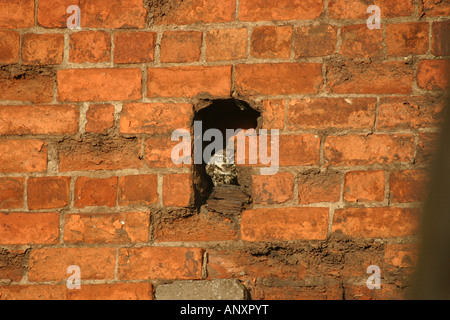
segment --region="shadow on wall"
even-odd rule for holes
[[[432,170],[428,195],[425,204],[422,218],[420,222],[421,232],[421,241],[417,272],[415,276],[414,287],[407,298],[421,300],[445,300],[450,299],[450,111],[450,91],[448,89],[445,110],[445,119],[441,131],[440,140],[435,155]],[[447,76],[450,81],[450,75]]]

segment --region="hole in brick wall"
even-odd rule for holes
[[[207,209],[226,214],[240,213],[250,202],[251,173],[252,167],[241,167],[234,164],[234,158],[229,164],[215,165],[214,158],[202,157],[202,164],[194,164],[193,170],[194,180],[195,203],[198,210],[205,204]],[[261,121],[261,113],[246,102],[242,100],[232,99],[220,99],[216,100],[203,100],[195,106],[194,117],[195,122],[201,121],[202,127],[202,137],[205,138],[205,132],[210,129],[218,129],[222,135],[222,143],[223,149],[226,149],[227,142],[226,139],[227,135],[226,130],[229,129],[238,130],[259,129]],[[202,141],[202,154],[209,145],[209,151],[212,151],[211,143],[215,142],[214,138],[209,141]],[[218,152],[214,156],[223,156],[226,162],[226,153]],[[208,154],[213,155],[214,151]]]

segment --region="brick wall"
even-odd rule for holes
[[[367,28],[367,0],[185,0],[181,1],[113,0],[0,0],[0,299],[157,299],[159,287],[185,284],[202,286],[218,279],[238,280],[250,299],[402,299],[409,288],[417,254],[418,217],[426,192],[427,173],[438,134],[444,106],[443,94],[448,85],[450,46],[445,40],[450,28],[450,2],[423,0],[373,0],[381,9],[381,29]],[[257,167],[252,168],[249,187],[252,203],[240,214],[226,214],[195,208],[193,166],[173,164],[171,133],[180,128],[191,129],[196,105],[207,99],[242,99],[261,112],[262,128],[280,130],[280,172],[271,176],[261,176]],[[75,264],[81,269],[81,290],[71,290],[66,287],[67,267]],[[71,5],[81,6],[81,30],[68,29],[66,8]],[[381,267],[381,290],[369,290],[366,286],[369,265]]]

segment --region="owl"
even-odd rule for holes
[[[213,182],[214,186],[221,184],[237,185],[237,174],[235,165],[234,156],[227,158],[226,155],[226,149],[222,149],[214,154],[210,159],[206,165],[206,172],[211,178]]]

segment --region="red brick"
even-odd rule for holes
[[[133,100],[142,98],[141,89],[141,83],[142,75],[140,69],[129,69],[125,68],[115,69],[99,69],[72,69],[60,70],[57,72],[58,92],[58,98],[62,101],[103,101],[126,100]]]
[[[82,285],[80,290],[67,290],[67,300],[153,300],[153,287],[151,283],[116,283],[112,284],[96,284]]]
[[[163,247],[142,247],[140,248],[124,248],[119,250],[119,267],[118,276],[120,280],[157,279],[166,279],[170,280],[181,279],[201,279],[202,275],[203,249],[199,248]]]
[[[423,54],[427,53],[429,45],[428,42],[429,35],[428,34],[429,24],[424,22],[425,23],[411,23],[391,24],[386,26],[386,38],[387,52],[388,56],[396,56],[416,54]]]
[[[192,62],[199,61],[201,53],[202,39],[202,32],[196,31],[167,31],[162,35],[160,54],[160,62]]]
[[[149,221],[150,223],[149,213],[143,212],[126,212],[122,213],[69,214],[65,216],[64,239],[64,243],[136,243],[147,242],[149,238]]]
[[[29,28],[34,26],[34,0],[0,0],[0,29],[14,29]]]
[[[11,212],[9,213],[0,213],[0,244],[5,245],[12,244],[16,245],[23,244],[55,244],[59,242],[59,213],[27,213]]]
[[[379,6],[381,11],[381,18],[409,16],[413,14],[415,10],[415,4],[414,0],[399,0],[395,1],[389,0],[377,0],[370,3],[364,0],[330,0],[328,7],[328,14],[331,19],[367,19],[372,15],[367,13],[367,8],[373,4]]]
[[[365,284],[359,285],[344,285],[344,296],[345,300],[404,300],[405,296],[404,289],[399,288],[396,284],[385,284],[381,283],[381,289],[376,289],[370,290]]]
[[[283,129],[284,127],[285,100],[262,100],[262,110],[261,114],[263,118],[263,129]]]
[[[444,99],[428,96],[413,96],[411,97],[395,97],[381,98],[378,114],[377,127],[378,129],[385,128],[395,128],[399,129],[410,128],[416,128],[439,127],[443,118],[443,112],[445,103]]]
[[[418,220],[419,214],[417,209],[400,208],[390,207],[378,207],[376,208],[355,208],[339,209],[335,211],[333,225],[332,229],[333,233],[342,233],[345,235],[358,238],[378,238],[405,237],[417,234]]]
[[[306,57],[314,57],[325,56],[333,54],[336,52],[337,35],[337,28],[333,26],[321,24],[322,25],[308,26],[300,26],[295,28],[294,41],[295,58]]]
[[[417,83],[419,87],[428,90],[443,90],[449,87],[450,80],[448,79],[448,75],[450,72],[450,60],[422,60],[418,62],[417,71]]]
[[[240,28],[238,29],[215,29],[211,30],[206,33],[206,61],[232,60],[243,59],[247,57],[247,28]]]
[[[96,248],[78,247],[76,248],[54,248],[32,249],[29,260],[29,265],[28,278],[30,282],[55,281],[65,281],[71,274],[67,272],[67,268],[72,265],[80,266],[81,276],[81,280],[90,280],[113,279],[116,261],[116,248]]]
[[[46,284],[42,285],[12,285],[0,286],[0,300],[64,300],[66,297],[66,285],[55,285],[53,284],[49,285]]]
[[[147,97],[194,97],[201,94],[215,96],[228,97],[231,92],[231,66],[190,66],[188,67],[154,68],[148,68],[147,93]]]
[[[0,158],[0,172],[4,173],[25,172],[45,172],[47,169],[47,146],[46,142],[39,140],[10,140],[0,139],[0,154],[2,155]]]
[[[418,244],[408,243],[406,244],[387,244],[385,248],[385,261],[386,263],[395,267],[408,268],[412,268],[417,265],[418,251]]]
[[[427,193],[426,189],[428,181],[428,172],[421,170],[404,170],[406,171],[392,172],[390,175],[390,190],[391,202],[410,202],[423,201],[426,199]]]
[[[10,209],[19,208],[23,207],[24,201],[24,186],[25,178],[11,178],[5,177],[0,179],[0,209]]]
[[[24,64],[42,65],[59,64],[63,62],[64,40],[64,34],[25,34],[22,38],[22,59]]]
[[[327,236],[329,208],[303,208],[293,207],[291,208],[255,209],[251,210],[247,210],[242,213],[241,224],[241,232],[242,240],[249,241],[289,240],[324,240]]]
[[[235,78],[236,84],[236,89],[239,94],[247,96],[262,95],[279,95],[309,93],[317,93],[321,87],[322,83],[322,65],[317,63],[282,63],[278,64],[259,64],[237,65]]]
[[[156,242],[176,242],[219,241],[236,240],[237,236],[234,225],[230,219],[210,212],[206,214],[194,215],[187,217],[176,218],[166,217],[162,217],[155,226],[154,231],[154,237]]]
[[[243,0],[240,2],[239,19],[245,21],[283,20],[310,20],[318,18],[322,14],[324,7],[323,1],[311,1],[289,0],[269,1],[271,0]]]
[[[383,171],[375,171],[371,172],[367,171],[355,171],[351,172],[347,172],[345,176],[344,195],[344,200],[350,202],[357,202],[380,201],[384,200],[385,175]]]
[[[210,23],[231,22],[235,20],[236,4],[236,0],[191,0],[193,1],[179,2],[172,2],[168,7],[161,7],[151,8],[153,12],[153,20],[155,24],[171,24],[184,25],[200,23]]]
[[[293,199],[294,177],[292,173],[286,172],[278,173],[274,175],[268,176],[252,176],[252,192],[253,200],[255,204],[270,204],[283,203],[289,201]]]
[[[440,134],[438,133],[419,133],[418,139],[417,150],[416,162],[420,164],[430,164],[437,150]]]
[[[35,177],[37,178],[29,177],[27,189],[28,197],[28,207],[30,210],[43,209],[48,209],[61,208],[67,206],[69,202],[70,177]]]
[[[119,182],[119,205],[123,206],[130,205],[147,205],[152,204],[158,202],[157,183],[157,175],[134,175],[132,176],[126,176],[120,177]]]
[[[299,175],[298,182],[298,198],[300,204],[307,204],[325,202],[337,202],[340,200],[342,175],[338,172],[334,171],[308,171]]]
[[[90,105],[88,110],[86,114],[86,118],[87,122],[85,128],[86,132],[101,133],[105,133],[109,129],[114,128],[114,111],[115,109],[113,105]]]
[[[449,40],[450,40],[449,36],[450,32],[450,21],[443,21],[441,22],[434,22],[432,25],[432,44],[431,50],[432,54],[437,56],[446,55],[450,55],[450,45]],[[449,7],[449,14],[450,12],[450,5]]]
[[[193,107],[191,104],[179,103],[134,103],[132,104],[125,104],[122,110],[120,122],[120,133],[127,133],[170,134],[177,129],[183,129],[190,130],[191,120],[193,116]]]
[[[317,165],[319,161],[319,155],[320,139],[318,136],[311,134],[305,134],[301,135],[279,135],[279,160],[280,166],[288,166],[311,165]],[[301,150],[301,152],[291,152],[294,150]]]
[[[5,280],[13,282],[20,282],[24,275],[26,267],[27,253],[27,249],[11,250],[5,248],[1,248],[0,252],[2,259],[0,271],[0,280]],[[0,287],[0,300],[2,297],[2,292]]]
[[[53,69],[44,68],[40,69],[23,67],[14,65],[9,68],[0,69],[0,86],[3,90],[0,90],[0,100],[26,101],[28,103],[47,103],[52,101],[53,97],[53,89],[55,81],[55,75]]]
[[[414,136],[406,134],[379,134],[370,136],[358,135],[336,136],[328,136],[324,146],[325,158],[329,165],[360,165],[379,164],[402,163],[408,163],[412,161],[414,154]]]
[[[379,62],[367,61],[361,61],[343,60],[332,62],[327,65],[327,88],[329,92],[337,93],[374,94],[408,94],[412,92],[413,74],[412,66],[409,63],[400,61]]]
[[[83,208],[87,206],[104,206],[113,207],[116,205],[117,189],[118,177],[104,178],[98,178],[78,177],[75,184],[74,199],[74,206],[78,208]]]
[[[20,37],[18,32],[12,31],[8,31],[4,30],[0,32],[0,64],[10,64],[19,62],[20,48]]]
[[[163,202],[165,206],[170,206],[185,207],[190,205],[192,201],[193,197],[193,184],[191,174],[170,174],[164,176],[163,181]]]
[[[357,25],[343,26],[341,32],[342,42],[340,52],[341,55],[354,58],[360,58],[379,57],[383,55],[383,27],[380,29],[369,29],[366,24]]]
[[[291,55],[291,40],[293,31],[291,26],[262,26],[254,28],[251,38],[251,46],[250,53],[253,57],[260,58],[281,58],[288,59]]]
[[[26,105],[12,105],[10,106],[0,106],[0,135],[7,135],[48,134],[73,134],[78,132],[79,112],[78,107],[67,105],[36,106]]]
[[[263,286],[257,286],[252,294],[252,298],[256,300],[304,300],[342,300],[343,290],[342,285],[331,285],[323,286],[317,285],[319,286],[281,286],[277,287]]]
[[[449,16],[450,14],[450,3],[447,2],[449,1],[433,0],[422,0],[420,1],[419,2],[419,14],[421,17],[423,16],[427,17],[432,16]]]
[[[182,164],[176,165],[172,160],[172,150],[180,141],[172,141],[170,136],[165,137],[160,137],[150,138],[146,139],[145,144],[145,154],[144,159],[148,166],[154,168],[160,168],[183,167],[188,167],[191,165]]]
[[[69,44],[70,48],[69,55],[69,62],[80,63],[88,62],[92,63],[109,62],[111,54],[111,37],[109,33],[102,31],[81,31],[70,34],[70,39]]]
[[[72,15],[65,12],[70,5],[79,5],[81,13],[81,27],[96,28],[144,28],[146,12],[142,0],[131,0],[124,2],[120,0],[104,1],[106,0],[93,0],[88,2],[84,2],[79,0],[41,0],[39,3],[37,18],[38,25],[48,28],[67,28],[67,18]]]
[[[317,129],[323,129],[336,128],[343,129],[347,128],[354,129],[359,128],[363,129],[372,127],[375,120],[375,114],[376,100],[369,98],[356,98],[352,99],[332,98],[316,98],[312,99],[292,100],[288,103],[287,117],[287,130]]]
[[[156,32],[141,32],[127,31],[125,32],[116,32],[114,35],[114,63],[139,63],[150,62],[154,60],[154,56],[156,37]]]

